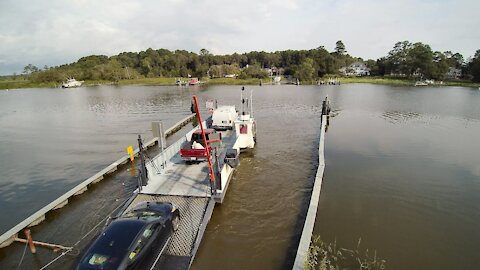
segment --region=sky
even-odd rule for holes
[[[181,49],[196,52],[204,48],[215,54],[227,54],[254,51],[274,51],[292,49],[311,49],[323,46],[332,52],[336,41],[342,40],[350,55],[367,59],[375,59],[387,55],[396,42],[405,40],[429,44],[433,50],[459,52],[467,59],[480,49],[480,1],[476,0],[361,0],[181,0],[20,0],[0,0],[0,75],[20,73],[28,63],[38,67],[53,66],[74,62],[84,56],[101,54],[110,56],[129,51],[137,52],[151,48],[155,49],[164,48],[171,50]]]

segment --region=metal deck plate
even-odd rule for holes
[[[210,199],[206,197],[188,197],[164,195],[158,195],[138,194],[131,204],[124,212],[128,211],[137,204],[141,202],[148,201],[171,202],[180,210],[180,226],[173,236],[167,249],[164,253],[165,255],[184,256],[192,257],[192,251],[202,220],[203,220],[206,208]]]

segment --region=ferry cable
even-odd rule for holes
[[[165,243],[165,244],[159,253],[157,257],[153,263],[150,269],[150,270],[154,270],[154,269],[160,258],[163,254],[164,251],[167,246],[168,243],[168,247],[170,245],[172,236],[171,236],[167,239],[167,243]]]
[[[38,270],[44,270],[55,262],[62,257],[66,255],[73,250],[75,246],[76,246],[98,227],[101,224],[107,220],[110,216],[110,214],[114,213],[117,210],[127,202],[129,200],[126,200],[112,211],[111,211],[109,215],[108,215],[98,223],[88,232],[79,240],[71,247],[70,247],[64,251],[58,256],[48,263]]]
[[[16,270],[20,269],[20,267],[23,261],[26,251],[28,244],[28,240],[25,244],[24,250],[22,256],[16,269],[18,269]]]
[[[155,170],[157,174],[160,174],[161,173],[157,166],[150,157],[144,150],[146,150],[143,146],[143,144],[142,145],[142,149],[139,148],[139,155],[142,154],[149,160],[152,165],[152,166]],[[145,140],[142,140],[143,143]]]
[[[161,173],[158,167],[157,166],[147,153],[143,153],[144,155],[152,165],[152,166],[155,170],[157,174],[160,174]]]

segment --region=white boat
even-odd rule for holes
[[[177,79],[175,84],[178,86],[183,86],[187,85],[187,82],[183,80],[179,79]]]
[[[416,81],[414,86],[428,86],[428,83],[423,81]]]
[[[237,140],[233,148],[240,149],[240,150],[248,148],[254,148],[256,140],[256,122],[253,117],[252,98],[252,92],[250,96],[250,100],[243,97],[244,86],[242,87],[241,104],[241,112],[237,119],[234,122],[234,126],[237,137]],[[250,108],[250,112],[248,112],[248,108]]]
[[[72,78],[69,79],[65,82],[62,83],[62,88],[67,88],[80,87],[83,83],[85,81],[77,81],[76,79]]]

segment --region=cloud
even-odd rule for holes
[[[184,49],[197,52],[204,47],[213,53],[220,54],[258,50],[272,51],[290,49],[309,49],[323,45],[332,51],[336,40],[343,40],[352,55],[368,58],[376,58],[386,55],[396,42],[401,40],[420,41],[430,44],[434,50],[447,50],[458,51],[467,57],[473,54],[480,39],[477,29],[480,24],[480,18],[475,13],[480,7],[480,3],[470,0],[454,1],[421,1],[365,0],[360,2],[351,0],[302,0],[232,1],[212,0],[200,1],[186,0],[144,1],[110,0],[104,1],[76,0],[72,1],[56,0],[47,1],[3,0],[0,4],[0,74],[18,72],[28,63],[40,66],[47,65],[52,66],[74,61],[83,56],[94,54],[112,55],[125,51],[138,51],[150,48]]]

